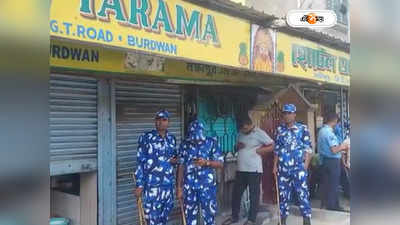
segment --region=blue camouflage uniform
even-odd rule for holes
[[[165,225],[167,222],[169,213],[170,213],[173,207],[174,196],[173,192],[175,180],[173,169],[173,165],[168,161],[172,158],[177,156],[176,145],[176,138],[167,131],[164,138],[160,136],[157,130],[152,130],[139,137],[137,155],[138,167],[135,174],[137,182],[135,186],[144,188],[143,193],[143,207],[148,225]],[[162,110],[156,114],[156,118],[168,118],[169,114],[168,111]]]
[[[190,124],[187,138],[180,145],[179,153],[184,169],[184,177],[183,186],[184,204],[186,219],[188,225],[196,225],[199,211],[199,204],[201,207],[202,213],[205,225],[215,225],[215,218],[217,207],[216,195],[217,191],[215,169],[205,166],[201,167],[195,166],[194,161],[199,158],[200,158],[210,161],[218,161],[223,162],[223,155],[216,139],[210,137],[206,137],[204,133],[204,126],[202,122],[195,120]]]
[[[304,168],[304,164],[303,160],[306,152],[312,153],[310,135],[307,126],[296,122],[290,129],[286,124],[282,124],[277,127],[277,133],[274,152],[278,157],[278,179],[280,202],[280,210],[282,218],[286,218],[289,214],[289,203],[291,200],[293,188],[298,199],[300,209],[302,216],[311,218],[311,211],[307,179],[308,173]],[[296,112],[296,107],[292,104],[286,104],[283,108],[283,112]]]

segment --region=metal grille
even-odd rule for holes
[[[77,76],[53,74],[50,76],[49,95],[50,114],[49,118],[50,145],[49,143],[51,164],[60,163],[74,164],[73,162],[77,160],[90,160],[97,163],[98,131],[97,126],[98,122],[97,115],[97,80],[93,78]],[[96,167],[89,168],[79,165],[78,170],[86,171],[96,169]],[[51,170],[52,176],[61,172]],[[61,173],[69,173],[65,169]],[[67,165],[65,168],[72,167]],[[80,172],[75,169],[74,172]]]
[[[234,146],[236,142],[237,134],[237,129],[236,120],[234,115],[232,102],[226,102],[225,104],[227,109],[224,114],[218,113],[218,109],[217,109],[220,105],[212,98],[204,98],[199,98],[198,107],[199,112],[198,117],[200,120],[204,121],[206,130],[206,135],[209,136],[216,137],[221,147],[224,154],[234,151]]]
[[[137,148],[137,141],[140,135],[147,131],[154,129],[154,116],[157,111],[161,109],[167,109],[171,114],[169,126],[169,130],[176,138],[179,144],[182,136],[181,131],[182,124],[181,107],[181,91],[179,86],[174,85],[154,83],[134,81],[116,80],[114,83],[116,99],[116,106],[117,158],[117,225],[135,225],[139,224],[136,200],[132,193],[134,186],[131,175],[137,168],[136,160]],[[175,215],[179,215],[176,209],[170,216],[173,220]]]
[[[344,138],[348,137],[350,130],[348,129],[350,129],[349,125],[350,121],[349,105],[349,101],[348,97],[349,97],[348,91],[342,88],[340,92],[339,98],[338,102],[340,103],[340,118],[341,118],[340,122],[342,127],[343,127],[342,131],[343,133],[342,134]]]

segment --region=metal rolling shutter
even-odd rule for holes
[[[135,225],[139,224],[136,200],[132,193],[134,186],[131,176],[131,173],[136,170],[137,164],[136,165],[137,142],[140,135],[147,131],[154,129],[154,115],[159,109],[166,108],[171,114],[169,126],[169,132],[175,135],[179,145],[181,138],[182,117],[181,112],[181,91],[179,86],[175,85],[132,81],[116,80],[114,84],[116,99],[116,129],[117,135],[116,139],[117,161],[117,225]],[[177,209],[170,216],[172,220],[177,213]]]
[[[53,74],[50,76],[49,95],[49,100],[50,112],[49,123],[50,141],[49,145],[50,151],[50,171],[51,175],[55,175],[84,172],[96,170],[97,166],[98,126],[97,113],[97,80],[93,78],[78,76]]]

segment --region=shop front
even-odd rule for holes
[[[132,174],[137,168],[136,160],[137,140],[142,133],[154,128],[154,112],[165,108],[171,113],[169,131],[180,141],[184,136],[185,127],[189,121],[190,105],[195,105],[198,117],[206,121],[209,135],[217,137],[223,144],[225,152],[232,151],[236,136],[236,119],[232,108],[236,99],[228,99],[234,92],[224,92],[230,86],[254,86],[261,78],[249,76],[250,48],[250,26],[248,21],[233,17],[180,0],[168,1],[142,0],[135,8],[136,1],[77,0],[72,2],[52,1],[50,20],[51,45],[50,50],[51,75],[50,80],[50,142],[52,189],[52,216],[68,217],[72,224],[113,224],[117,225],[138,224],[138,215],[136,201],[132,193],[134,186]],[[171,224],[179,224],[180,214],[177,207],[171,215]],[[189,100],[195,93],[199,94],[194,102]]]
[[[320,126],[324,116],[329,112],[336,112],[344,117],[348,117],[348,91],[350,84],[350,56],[348,52],[342,51],[297,37],[294,37],[284,33],[278,32],[277,36],[279,41],[277,47],[277,72],[285,75],[287,74],[301,78],[313,80],[315,84],[304,85],[300,88],[303,94],[311,102],[318,108],[316,116],[317,127]]]
[[[304,96],[316,107],[315,120],[315,132],[322,125],[324,117],[330,112],[336,112],[344,120],[349,118],[349,106],[348,101],[350,81],[350,56],[348,52],[342,51],[297,37],[294,37],[284,33],[278,32],[277,55],[277,73],[293,75],[302,78],[313,80],[315,84],[305,84],[298,88]]]
[[[167,109],[171,114],[169,131],[176,136],[178,143],[185,136],[187,124],[195,117],[205,121],[207,134],[217,138],[226,157],[224,170],[218,172],[219,195],[218,200],[222,209],[230,209],[231,192],[236,168],[234,147],[238,133],[237,118],[250,112],[258,116],[257,123],[267,122],[266,130],[273,137],[275,125],[270,126],[268,121],[278,124],[280,105],[288,101],[296,100],[303,110],[299,117],[310,126],[315,106],[308,101],[300,88],[288,84],[302,82],[309,84],[327,83],[346,88],[349,79],[346,73],[348,55],[330,49],[313,52],[311,48],[321,49],[319,45],[255,25],[251,26],[249,21],[208,9],[180,0],[148,0],[136,1],[78,0],[67,2],[53,0],[51,4],[50,23],[51,44],[50,51],[51,72],[49,89],[50,121],[50,144],[52,187],[52,216],[69,217],[72,221],[71,225],[80,224],[119,225],[138,224],[138,215],[136,201],[132,193],[134,186],[132,172],[136,170],[137,139],[144,132],[154,128],[153,114],[160,109]],[[180,224],[180,214],[177,207],[172,214],[170,224]],[[302,43],[309,48],[301,48]]]
[[[323,116],[330,112],[336,112],[344,118],[349,118],[348,90],[350,83],[350,56],[347,52],[329,47],[303,38],[269,28],[265,28],[258,25],[252,25],[252,48],[251,69],[260,73],[271,72],[278,77],[284,77],[290,84],[288,88],[280,89],[271,96],[267,96],[258,102],[254,108],[250,112],[254,121],[272,137],[275,135],[275,130],[280,121],[281,116],[280,114],[282,105],[288,103],[295,103],[298,107],[297,120],[305,124],[309,127],[315,153],[319,151],[315,147],[318,128],[322,126]],[[272,156],[264,158],[263,191],[263,201],[270,204],[276,202],[274,188],[272,169]]]
[[[238,130],[237,125],[237,118],[247,112],[252,106],[257,97],[258,89],[250,77],[241,71],[210,65],[197,63],[179,62],[175,60],[139,53],[130,53],[140,57],[154,58],[154,61],[163,60],[163,67],[158,71],[150,70],[135,72],[120,72],[123,68],[115,67],[108,73],[109,68],[101,68],[97,71],[98,62],[86,62],[63,59],[52,53],[52,63],[54,72],[51,82],[60,83],[60,80],[69,84],[79,81],[84,82],[67,90],[71,95],[77,91],[82,91],[83,84],[89,82],[92,86],[94,95],[91,100],[96,104],[92,107],[93,115],[97,115],[93,126],[97,136],[95,145],[97,149],[96,167],[92,167],[98,173],[99,213],[111,213],[106,207],[110,202],[116,202],[117,219],[121,223],[138,220],[135,203],[132,191],[134,186],[131,176],[136,167],[136,160],[137,138],[144,132],[154,128],[154,113],[161,109],[167,109],[171,114],[169,131],[179,140],[183,138],[187,124],[195,117],[199,118],[205,122],[208,135],[218,139],[224,153],[234,160],[234,147]],[[97,51],[100,65],[107,65],[108,61],[120,58],[121,62],[114,64],[124,67],[124,53],[115,52],[107,49],[53,40],[53,44],[83,51]],[[232,178],[225,177],[225,172],[221,171],[218,176],[220,190],[219,202],[226,207],[230,207],[226,200],[232,196],[224,188],[232,188],[224,185],[225,181],[232,183]],[[85,98],[75,99],[80,103],[76,108],[83,111],[86,102]],[[81,137],[80,129],[85,132],[86,127],[76,126],[73,132],[77,137]],[[171,216],[172,220],[178,221],[180,216],[177,208]],[[71,105],[65,103],[62,108],[66,110],[72,110]],[[88,172],[69,170],[66,174],[84,173]],[[116,196],[109,195],[115,187]],[[186,76],[201,77],[204,79],[194,79]],[[70,121],[64,121],[66,126],[71,126]],[[169,69],[175,71],[171,77]],[[66,161],[59,160],[60,165]],[[235,160],[230,163],[235,165]],[[225,169],[230,170],[231,166]],[[235,82],[237,80],[243,83]]]

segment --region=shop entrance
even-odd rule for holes
[[[170,112],[169,127],[168,131],[175,136],[179,145],[182,135],[183,124],[181,108],[182,92],[180,86],[169,84],[153,82],[144,82],[136,80],[113,80],[112,85],[112,89],[114,94],[115,110],[115,134],[116,156],[116,207],[117,225],[135,225],[139,224],[139,220],[136,201],[132,191],[135,187],[132,177],[133,173],[137,168],[137,148],[138,138],[145,132],[155,129],[154,120],[155,113],[161,109],[165,109]],[[176,220],[180,215],[177,207],[170,215],[170,221]],[[177,202],[174,206],[178,206]]]
[[[295,104],[297,109],[296,116],[296,121],[308,125],[312,141],[314,140],[315,134],[313,127],[314,127],[314,108],[301,93],[298,89],[292,86],[288,88],[280,91],[273,95],[267,100],[259,102],[255,108],[249,112],[254,122],[272,138],[275,139],[277,126],[281,123],[281,117],[282,105],[290,103]],[[273,152],[263,158],[263,166],[262,189],[262,201],[267,204],[276,204],[276,192],[274,176],[272,172],[273,168]],[[314,141],[312,146],[315,146]]]

